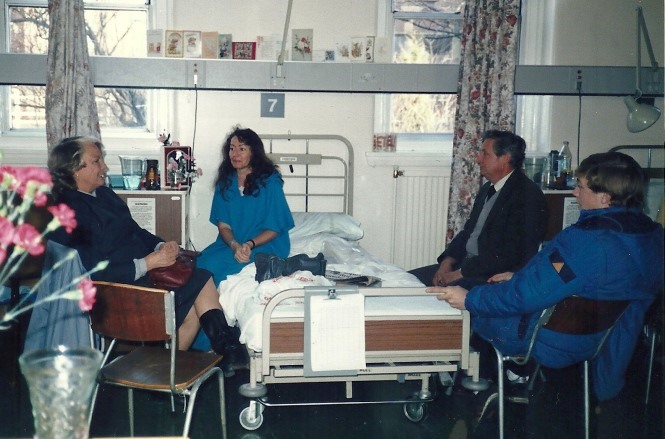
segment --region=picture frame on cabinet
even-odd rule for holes
[[[191,177],[188,177],[194,168],[192,157],[191,146],[165,146],[164,149],[164,186],[173,189],[178,189],[183,187],[187,187],[191,185]]]

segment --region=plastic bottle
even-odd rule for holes
[[[568,141],[564,141],[561,148],[559,152],[559,161],[558,168],[559,176],[565,176],[563,183],[567,185],[572,178],[572,154],[570,150]]]
[[[551,179],[554,180],[559,176],[558,168],[559,162],[559,155],[558,151],[554,150],[551,150],[549,154],[550,176]]]

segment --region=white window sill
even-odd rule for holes
[[[366,152],[365,155],[368,165],[374,167],[414,166],[421,167],[450,167],[452,163],[452,155],[439,153],[389,152]]]

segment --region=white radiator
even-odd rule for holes
[[[450,180],[450,168],[446,166],[429,167],[396,168],[394,181],[395,187],[393,228],[392,235],[391,262],[407,270],[436,263],[436,259],[445,248]]]

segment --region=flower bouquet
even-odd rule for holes
[[[60,227],[64,227],[67,233],[71,233],[77,225],[74,213],[68,206],[61,204],[47,207],[47,194],[52,186],[50,174],[46,169],[32,166],[22,167],[0,166],[0,284],[5,285],[29,255],[38,256],[44,253],[45,247],[43,240],[44,236]],[[108,263],[104,261],[83,275],[74,279],[64,288],[51,294],[37,302],[29,300],[37,291],[42,281],[67,260],[76,256],[76,252],[72,250],[65,260],[59,260],[19,302],[15,307],[0,317],[0,330],[8,329],[17,316],[31,309],[40,303],[61,299],[78,300],[79,308],[83,311],[89,311],[94,304],[96,291],[89,277],[91,273],[104,269]],[[33,225],[26,222],[26,215],[33,208],[46,208],[53,217],[41,233]]]

